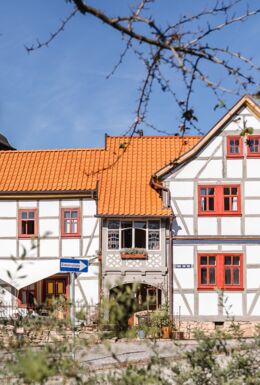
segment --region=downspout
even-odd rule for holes
[[[173,319],[173,255],[172,248],[173,250],[172,240],[173,242],[172,230],[173,216],[171,215],[169,219],[169,245],[167,262],[168,272],[168,296],[169,314],[172,319]],[[156,177],[152,176],[150,182],[151,186],[157,190],[161,190],[166,192],[168,197],[167,207],[171,207],[170,204],[170,192],[169,188],[166,187],[156,181]]]
[[[173,243],[172,245],[173,240],[172,231],[173,218],[171,215],[169,222],[169,244],[168,263],[168,287],[169,307],[169,314],[172,320],[174,315],[173,312]]]

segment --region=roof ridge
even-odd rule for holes
[[[40,149],[22,150],[0,150],[0,153],[10,153],[14,154],[19,153],[24,153],[49,152],[75,152],[80,151],[78,152],[85,151],[105,151],[105,149],[103,148],[65,148],[63,149]]]
[[[118,138],[135,139],[155,138],[158,139],[175,139],[196,138],[204,136],[202,135],[187,135],[183,136],[167,135],[159,136],[161,135],[152,135],[134,136],[115,136],[111,136],[107,135],[108,140],[110,138],[114,139]]]

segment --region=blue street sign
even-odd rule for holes
[[[88,260],[77,259],[73,259],[63,258],[61,259],[60,260],[60,271],[63,272],[80,272],[78,273],[84,272],[88,272]]]

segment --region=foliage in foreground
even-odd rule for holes
[[[175,356],[167,359],[162,357],[163,351],[159,352],[159,344],[157,338],[160,334],[161,327],[170,325],[167,309],[163,307],[150,315],[150,321],[147,325],[147,334],[150,338],[147,343],[152,353],[150,359],[134,364],[121,362],[120,357],[113,353],[113,347],[109,341],[107,345],[108,351],[115,360],[115,367],[113,371],[106,370],[96,373],[83,364],[91,344],[90,340],[80,338],[80,334],[73,335],[69,318],[62,320],[57,319],[57,312],[62,310],[68,315],[68,308],[70,304],[62,300],[53,302],[48,317],[32,316],[17,319],[0,326],[2,331],[7,332],[0,342],[0,385],[48,385],[50,379],[59,378],[64,384],[93,385],[221,385],[260,385],[260,326],[256,330],[255,337],[249,340],[245,340],[239,326],[233,321],[228,331],[216,330],[210,337],[199,330],[196,334],[197,345],[179,344],[175,341],[171,341]],[[129,313],[136,311],[136,292],[138,285],[134,287],[126,287],[126,290],[115,290],[109,302],[104,304],[101,314],[100,329],[97,333],[101,339],[111,336],[103,327],[110,325],[110,331],[119,338],[128,335],[127,324]],[[24,330],[23,337],[8,335],[11,326],[16,330],[20,328]]]
[[[243,339],[239,326],[232,321],[230,329],[226,332],[218,330],[211,336],[207,336],[198,330],[196,337],[198,343],[191,347],[172,341],[176,351],[175,357],[170,359],[162,358],[158,348],[158,341],[147,342],[154,353],[151,358],[136,365],[132,364],[125,365],[116,354],[112,353],[116,363],[114,371],[105,371],[96,373],[82,364],[89,348],[89,342],[78,337],[74,341],[70,328],[69,322],[56,320],[54,311],[50,317],[41,317],[22,319],[22,324],[25,331],[25,338],[16,341],[12,339],[7,343],[1,345],[0,383],[4,385],[14,384],[18,385],[44,385],[55,376],[62,380],[64,384],[95,385],[193,385],[260,385],[260,328],[258,328],[255,337],[249,340]],[[115,310],[111,316],[114,322],[122,322],[121,315],[121,307],[116,307],[116,298],[113,298],[110,308]],[[48,330],[50,338],[40,345],[37,341],[37,336],[41,335]],[[133,295],[127,291],[124,295],[118,293],[121,303],[125,295],[131,297],[126,303],[132,306]],[[108,351],[112,352],[112,346],[108,343]],[[157,323],[158,313],[153,321]],[[21,319],[16,326],[21,326]]]

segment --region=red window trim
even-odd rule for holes
[[[252,136],[248,136],[247,141],[247,157],[250,158],[260,158],[260,135],[250,135]],[[253,153],[250,151],[250,147],[248,142],[253,139],[258,139],[259,141],[259,152],[257,153]]]
[[[61,209],[61,237],[64,238],[79,238],[81,235],[81,223],[80,208],[78,207],[73,208],[73,207],[67,207]],[[78,215],[76,219],[77,219],[78,225],[78,229],[77,233],[66,233],[64,230],[64,222],[65,218],[64,217],[64,212],[66,211],[77,211]]]
[[[241,210],[241,190],[240,185],[236,184],[226,184],[224,185],[198,185],[198,216],[240,216],[242,215]],[[237,195],[238,199],[237,204],[237,211],[225,211],[224,208],[224,188],[236,188],[238,189],[238,193]],[[200,193],[200,189],[203,188],[215,188],[214,195],[213,195],[215,200],[214,203],[214,211],[202,211],[201,208],[201,199],[202,195]]]
[[[26,209],[19,209],[18,214],[18,237],[22,239],[34,238],[38,236],[38,210],[36,209],[28,209],[24,208]],[[34,220],[34,234],[22,234],[22,212],[34,212],[35,215]]]
[[[243,151],[243,142],[242,137],[237,135],[238,136],[227,136],[227,159],[239,159],[244,158]],[[239,139],[239,154],[234,154],[230,152],[230,140],[235,140]]]
[[[243,279],[244,281],[243,258],[243,253],[232,253],[228,252],[228,253],[223,252],[221,253],[199,253],[197,259],[198,263],[197,266],[198,280],[198,284],[197,288],[199,291],[204,290],[209,290],[240,291],[244,291]],[[225,285],[224,281],[225,277],[224,258],[226,256],[236,256],[240,257],[240,263],[239,267],[240,275],[240,285]],[[200,262],[200,257],[204,256],[212,256],[216,257],[216,266],[215,264],[216,272],[216,284],[201,284],[201,276],[200,271],[202,266]],[[234,266],[233,264],[229,266]],[[234,265],[237,266],[239,265]]]

